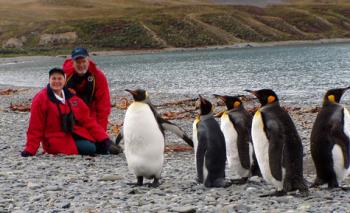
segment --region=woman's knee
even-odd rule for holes
[[[96,146],[93,142],[86,140],[77,140],[75,141],[78,151],[78,153],[82,155],[92,155],[96,154]]]

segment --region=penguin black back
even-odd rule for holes
[[[240,98],[242,96],[223,96],[214,94],[215,97],[221,99],[225,104],[227,109],[227,113],[231,122],[233,125],[237,134],[237,144],[234,144],[234,146],[237,146],[239,160],[243,168],[250,169],[251,166],[249,148],[249,144],[251,141],[251,127],[252,117],[250,113],[246,111]]]
[[[323,99],[323,104],[322,108],[318,114],[314,123],[311,135],[311,153],[316,169],[317,176],[313,186],[317,186],[327,182],[329,188],[338,187],[339,185],[339,180],[344,179],[340,168],[346,169],[349,168],[349,137],[346,133],[345,123],[347,110],[343,106],[339,104],[342,96],[346,90],[350,89],[350,87],[344,88],[332,89],[327,91]],[[340,147],[341,151],[342,152],[337,154],[343,156],[334,156],[334,149],[336,144]],[[339,159],[343,159],[343,162],[335,162],[335,158]],[[338,168],[338,175],[335,168]],[[338,165],[334,164],[341,163]]]
[[[197,173],[199,182],[204,182],[205,187],[224,187],[228,185],[225,182],[225,174],[226,152],[225,141],[223,133],[222,133],[219,125],[215,119],[212,113],[212,105],[209,101],[205,99],[200,96],[200,121],[196,124],[197,130],[197,138],[198,144],[196,152],[196,157]]]
[[[256,91],[246,90],[256,96],[261,104],[261,108],[256,113],[254,117],[261,118],[263,125],[263,132],[268,141],[267,145],[268,147],[268,153],[264,153],[260,154],[256,153],[259,163],[260,169],[262,169],[261,163],[267,158],[261,158],[262,155],[268,154],[268,167],[263,168],[265,175],[271,172],[272,177],[280,183],[275,185],[280,187],[283,182],[283,194],[290,191],[299,189],[302,193],[307,194],[307,186],[303,177],[303,148],[302,143],[295,126],[290,116],[284,109],[280,107],[279,100],[275,92],[269,89],[265,89]],[[259,125],[252,127],[254,149],[258,143],[259,144],[261,139],[257,136],[254,140],[254,134],[253,130],[259,131]],[[260,150],[255,149],[256,152],[260,152]],[[267,168],[271,168],[269,172]],[[258,156],[258,154],[260,156],[260,161]]]

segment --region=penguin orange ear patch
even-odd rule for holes
[[[267,101],[269,102],[267,103],[272,103],[276,100],[275,96],[269,96]]]
[[[235,108],[240,106],[242,104],[238,101],[236,101],[235,100],[234,105]]]
[[[196,116],[195,123],[196,124],[198,124],[200,121],[200,116]]]
[[[329,101],[331,102],[335,102],[335,96],[333,95],[329,95],[328,98]]]

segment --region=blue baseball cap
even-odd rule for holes
[[[72,51],[71,56],[73,60],[75,60],[79,58],[84,58],[88,56],[89,56],[88,52],[85,48],[81,48],[79,47],[77,48],[76,48]]]

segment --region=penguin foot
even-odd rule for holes
[[[201,179],[197,177],[196,179],[195,179],[197,184],[202,184],[203,183],[203,179]]]
[[[158,183],[151,182],[153,183],[149,183],[145,184],[147,187],[152,188],[156,188],[160,186],[160,185],[159,181]]]
[[[118,144],[116,144],[112,143],[111,146],[110,145],[108,152],[109,150],[109,154],[117,155],[121,153],[123,153],[123,151],[122,147]]]
[[[143,176],[138,176],[137,179],[137,186],[142,186],[143,184]]]
[[[159,186],[160,186],[159,179],[155,178],[154,179],[154,180],[152,184],[150,185],[154,188],[155,188]]]
[[[282,190],[283,191],[278,191],[271,193],[263,195],[258,196],[260,197],[278,197],[283,196],[287,194],[286,192]]]
[[[338,188],[339,188],[339,185],[336,183],[337,184],[331,183],[328,184],[328,189],[331,190]]]
[[[225,181],[225,179],[219,178],[221,179],[217,179],[210,184],[207,183],[207,181],[204,185],[207,187],[222,188],[226,188],[232,185],[232,182],[230,181]]]
[[[126,183],[126,185],[130,186],[134,188],[134,187],[138,187],[143,186],[143,185],[144,184],[140,185],[137,183]]]
[[[154,179],[152,183],[151,183],[144,184],[148,186],[146,187],[154,188],[158,188],[156,187],[160,186],[159,179],[155,178]]]
[[[137,182],[135,183],[127,183],[127,185],[131,185],[132,187],[136,187],[144,185],[143,184],[143,177],[142,176],[138,176],[137,178]]]
[[[303,198],[310,196],[309,195],[309,191],[307,190],[303,190],[305,191],[299,191],[301,192],[297,194],[297,193],[293,195],[294,197]]]
[[[346,191],[350,191],[350,187],[340,187],[341,190]]]
[[[245,178],[237,179],[232,179],[230,180],[232,184],[241,185],[246,184],[248,180],[248,177],[243,177]]]
[[[311,188],[315,188],[319,187],[319,186],[324,184],[325,182],[318,178],[316,178],[314,182],[310,187]]]

